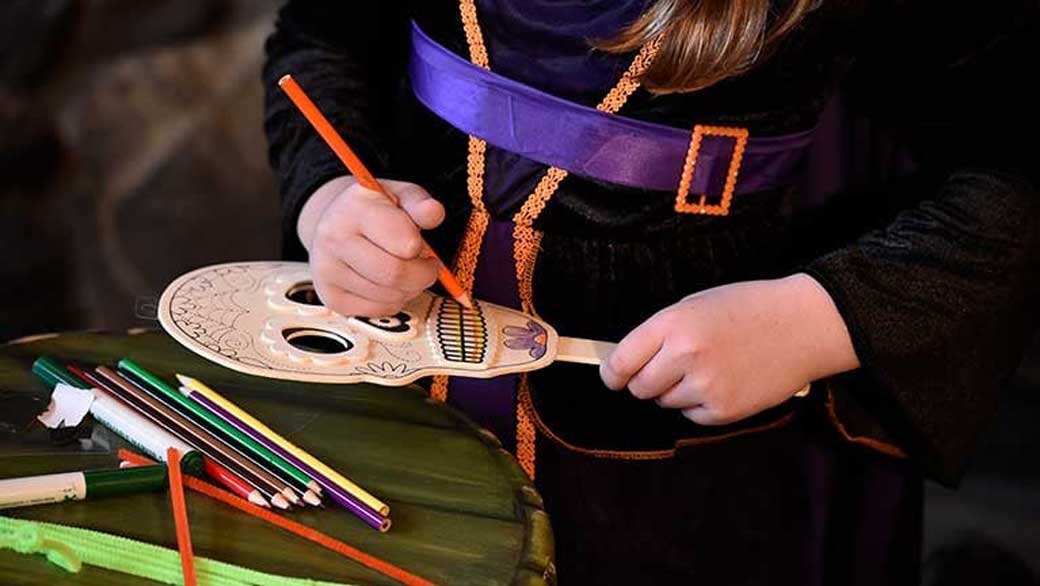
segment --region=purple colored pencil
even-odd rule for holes
[[[299,468],[307,475],[321,486],[333,500],[360,518],[373,528],[383,531],[389,525],[386,518],[332,481],[274,442],[269,439],[263,434],[254,429],[202,394],[190,389],[186,389],[190,398],[243,433],[252,438]]]

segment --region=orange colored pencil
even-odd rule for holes
[[[380,192],[396,205],[400,205],[399,199],[383,187],[370,172],[295,80],[287,73],[277,83],[303,115],[363,187]],[[472,308],[471,298],[454,275],[428,244],[424,243],[425,253],[438,262],[439,268],[438,279],[452,297],[466,308]]]
[[[184,586],[196,586],[197,582],[194,564],[193,553],[188,522],[184,492],[183,478],[180,467],[180,453],[176,448],[170,447],[167,451],[167,461],[170,489],[170,496],[174,517],[178,547],[180,552]]]

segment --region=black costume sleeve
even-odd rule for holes
[[[262,76],[265,87],[265,132],[268,138],[270,163],[278,179],[282,201],[283,254],[288,258],[305,259],[305,252],[296,234],[295,222],[306,199],[321,185],[336,176],[348,174],[345,168],[276,85],[282,75],[291,74],[376,176],[385,176],[389,161],[388,149],[381,138],[389,116],[389,96],[400,79],[403,68],[407,20],[400,2],[318,2],[311,0],[292,0],[281,9],[273,32],[266,44],[267,57]]]
[[[979,431],[994,413],[1000,388],[1013,371],[1036,319],[1040,247],[1040,205],[1038,197],[1036,136],[1039,97],[1031,77],[1038,55],[1037,2],[962,3],[898,2],[878,11],[866,31],[862,57],[849,78],[850,98],[874,119],[882,121],[913,149],[920,171],[902,186],[859,195],[874,212],[890,207],[902,208],[886,224],[809,263],[807,271],[828,290],[848,326],[863,369],[828,381],[830,415],[846,437],[886,451],[900,451],[923,463],[928,474],[946,483],[955,483]]]

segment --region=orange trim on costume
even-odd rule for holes
[[[827,399],[826,403],[829,417],[832,423],[843,438],[852,443],[862,445],[889,456],[897,458],[906,459],[907,455],[902,449],[897,446],[890,444],[865,436],[852,436],[838,418],[836,412],[833,390],[828,386],[827,391]]]
[[[514,260],[521,308],[524,312],[537,316],[533,301],[533,275],[543,234],[534,228],[534,223],[567,175],[568,171],[555,167],[550,167],[513,217]],[[470,135],[467,163],[468,178],[467,185],[473,208],[456,260],[456,273],[468,290],[472,290],[472,281],[489,217],[483,203],[483,186],[486,142]],[[616,113],[640,85],[639,77],[651,64],[660,47],[660,36],[643,46],[621,78],[597,106],[597,110],[611,114]],[[474,0],[459,0],[460,14],[472,64],[490,70],[488,55],[480,27]],[[525,408],[518,400],[517,411],[517,457],[525,471],[533,480],[535,469],[535,429]],[[447,377],[435,377],[431,390],[432,399],[443,401],[447,396]],[[519,394],[523,394],[527,378],[521,374]]]
[[[720,435],[701,438],[691,438],[676,440],[674,448],[659,450],[639,450],[635,451],[619,450],[607,450],[583,448],[570,443],[559,436],[548,427],[541,418],[533,404],[528,387],[521,387],[520,401],[538,430],[555,443],[571,451],[583,455],[606,459],[641,460],[659,460],[673,458],[680,448],[718,443],[742,436],[765,431],[786,426],[794,420],[796,413],[792,412],[772,422],[758,426],[734,431]]]
[[[748,130],[743,128],[715,126],[695,125],[686,157],[674,207],[675,211],[683,213],[724,216],[728,214],[748,137]],[[722,195],[719,204],[708,204],[706,195],[700,193],[698,202],[689,202],[690,188],[703,136],[727,136],[735,139],[735,143]]]
[[[467,158],[467,188],[473,208],[456,255],[454,263],[454,272],[464,290],[472,292],[475,269],[479,258],[480,247],[490,218],[483,203],[483,187],[485,163],[486,141],[469,135]],[[471,62],[485,69],[490,69],[487,51],[478,22],[475,4],[471,1],[460,0],[460,15],[468,45]],[[445,375],[435,375],[431,384],[430,396],[434,401],[447,402],[449,377]]]
[[[570,172],[556,167],[550,167],[517,213],[513,216],[514,228],[514,256],[520,301],[523,311],[538,316],[533,301],[533,276],[542,237],[542,233],[534,229],[534,223]],[[617,83],[597,105],[595,109],[610,114],[616,114],[640,85],[639,77],[649,67],[656,55],[660,45],[660,36],[643,46],[628,68]],[[471,4],[473,0],[462,0]]]
[[[534,191],[525,201],[521,208],[513,217],[514,227],[513,231],[515,268],[519,295],[522,310],[526,313],[537,316],[533,301],[533,276],[542,237],[542,233],[534,228],[534,223],[558,188],[560,183],[568,175],[568,171],[551,166],[537,184]]]
[[[536,446],[537,432],[531,418],[531,401],[518,400],[516,408],[517,425],[516,432],[516,456],[519,464],[531,480],[535,480],[536,464]],[[518,395],[529,397],[529,385],[527,373],[522,373],[520,377]]]
[[[435,375],[432,380],[430,391],[430,398],[435,401],[443,403],[447,401],[449,376],[445,375]]]
[[[488,56],[480,27],[475,4],[473,0],[460,0],[460,16],[464,30],[470,55],[471,62],[480,67],[490,70]]]

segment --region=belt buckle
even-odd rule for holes
[[[735,188],[748,137],[747,128],[718,126],[695,125],[692,134],[689,149],[686,157],[674,207],[676,212],[718,216],[728,215],[730,205]],[[703,136],[720,136],[733,138],[735,142],[723,192],[718,202],[709,203],[707,194],[692,194],[697,200],[691,201],[690,188]]]

